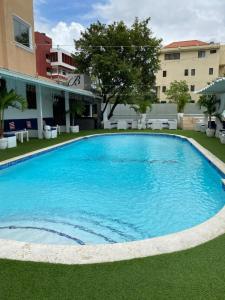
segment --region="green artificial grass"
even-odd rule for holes
[[[0,260],[0,300],[17,299],[17,300],[30,299],[78,300],[83,299],[109,300],[113,299],[118,300],[122,299],[126,300],[189,299],[208,299],[212,300],[216,299],[220,300],[225,299],[225,235],[193,249],[175,253],[128,261],[104,264],[76,266],[72,266]],[[58,140],[44,141],[33,140],[14,149],[0,152],[0,158],[2,160],[60,142],[74,137],[74,135],[61,135]],[[212,138],[207,138],[204,134],[191,131],[173,131],[173,133],[181,134],[193,138],[225,162],[225,145],[221,145],[217,139]],[[93,131],[91,132],[83,132],[78,135],[84,135],[104,131]]]

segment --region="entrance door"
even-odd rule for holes
[[[64,97],[58,96],[56,98],[55,96],[55,101],[53,107],[53,116],[55,125],[59,125],[61,126],[66,125],[65,107],[65,101]]]

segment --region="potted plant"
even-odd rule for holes
[[[149,94],[147,95],[141,96],[136,98],[135,102],[136,102],[131,108],[135,110],[136,113],[140,114],[140,125],[139,129],[146,129],[146,119],[147,111],[152,109],[152,104],[155,100],[154,96],[153,94]]]
[[[165,93],[167,97],[167,99],[171,101],[172,103],[176,103],[177,107],[178,127],[181,128],[182,128],[182,119],[184,115],[184,109],[187,103],[189,103],[191,100],[191,96],[189,92],[189,88],[187,82],[185,81],[176,81],[175,79],[175,81],[171,83],[169,88]]]
[[[79,132],[79,127],[80,126],[76,125],[76,118],[80,116],[84,113],[85,109],[85,107],[81,101],[74,101],[70,103],[70,107],[69,111],[66,112],[71,115],[72,125],[70,127],[70,131],[73,133]]]
[[[6,149],[7,147],[7,140],[8,139],[4,138],[4,114],[5,110],[9,107],[18,108],[16,109],[24,110],[27,106],[27,101],[21,96],[17,94],[14,90],[10,90],[9,92],[5,89],[4,89],[0,91],[0,149]]]
[[[208,125],[207,123],[206,135],[209,137],[214,137],[215,135],[216,129],[212,122],[212,117],[215,116],[217,109],[217,104],[221,101],[217,99],[215,95],[201,95],[199,99],[198,104],[200,108],[204,107],[206,108],[206,112],[205,110],[204,113],[207,117]]]

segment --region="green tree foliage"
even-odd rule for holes
[[[178,113],[182,113],[184,110],[184,108],[189,101],[191,100],[191,96],[189,92],[189,88],[186,82],[187,81],[175,81],[170,84],[170,88],[166,91],[167,100],[168,99],[177,104],[177,109]]]
[[[154,87],[155,81],[155,72],[159,70],[159,52],[161,44],[161,40],[155,38],[149,26],[150,18],[143,21],[136,19],[131,27],[126,26],[124,22],[114,22],[113,24],[107,25],[98,22],[93,24],[84,32],[79,40],[75,42],[76,51],[74,58],[81,73],[85,73],[95,79],[96,85],[96,89],[102,98],[105,105],[102,114],[105,111],[109,103],[113,103],[112,108],[109,114],[108,118],[112,117],[113,112],[118,104],[124,104],[131,103],[139,93],[143,95],[148,94],[150,90]]]
[[[146,113],[149,108],[150,112],[152,109],[152,104],[157,102],[157,98],[154,92],[149,92],[151,93],[145,94],[139,93],[133,100],[132,102],[135,103],[135,104],[131,106],[137,113],[144,114]]]
[[[2,138],[4,130],[4,112],[8,107],[12,107],[23,110],[27,107],[27,101],[21,96],[17,94],[14,90],[10,90],[9,93],[6,89],[2,89],[0,92],[0,138]]]

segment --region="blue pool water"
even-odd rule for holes
[[[94,137],[82,140],[31,159],[0,171],[0,238],[39,243],[60,244],[94,244],[124,242],[161,236],[187,229],[203,222],[215,215],[225,205],[225,193],[221,183],[221,174],[192,146],[185,140],[169,136],[147,135],[111,135]]]

